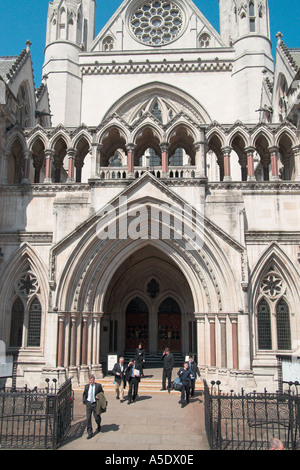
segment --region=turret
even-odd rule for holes
[[[55,0],[49,4],[47,23],[46,46],[58,40],[61,41],[69,41],[78,45],[85,49],[87,49],[93,40],[95,33],[95,22],[96,0]]]
[[[96,0],[55,0],[49,3],[47,25],[45,55],[45,59],[43,67],[43,75],[47,76],[51,110],[53,115],[53,125],[62,124],[69,126],[76,126],[80,124],[81,120],[81,80],[79,64],[79,54],[83,51],[88,49],[94,38],[95,28]]]
[[[261,91],[264,74],[272,74],[274,67],[272,52],[272,46],[270,38],[270,28],[268,0],[219,0],[220,16],[220,33],[225,44],[234,48],[235,54],[235,59],[233,73],[233,77],[235,81],[236,99],[234,106],[236,114],[236,118],[250,122],[257,122],[258,117],[257,110],[260,106],[260,101]]]

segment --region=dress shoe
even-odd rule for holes
[[[91,439],[93,436],[93,434],[89,434],[87,437],[87,439]]]

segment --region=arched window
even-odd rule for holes
[[[280,299],[277,305],[276,312],[277,336],[278,350],[287,350],[291,349],[291,341],[290,320],[289,307],[284,299]]]
[[[253,1],[251,1],[249,5],[249,16],[250,28],[250,32],[255,32],[256,30],[256,25],[255,10],[255,6]]]
[[[12,307],[11,314],[11,319],[10,342],[10,347],[21,347],[22,345],[23,332],[24,314],[24,306],[22,300],[18,297],[14,302]]]
[[[210,46],[211,38],[209,34],[207,33],[202,33],[199,39],[199,46],[202,48],[208,48]]]
[[[257,317],[258,339],[258,349],[263,350],[271,350],[272,348],[271,327],[271,323],[270,308],[268,302],[263,297],[259,303],[257,309]]]
[[[114,41],[112,37],[110,36],[108,36],[104,38],[103,43],[103,50],[105,51],[109,51],[113,50],[114,46]]]
[[[31,303],[29,310],[28,330],[27,347],[40,347],[41,325],[41,320],[42,314],[41,305],[38,299],[39,298],[35,298]]]

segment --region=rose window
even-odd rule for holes
[[[38,283],[37,279],[33,274],[29,273],[26,273],[22,275],[18,281],[18,292],[27,297],[37,292],[38,288]]]
[[[271,297],[276,297],[282,293],[283,288],[283,284],[281,279],[276,274],[272,273],[266,276],[263,280],[261,286],[263,293]]]
[[[175,3],[169,1],[157,0],[145,2],[139,5],[131,16],[131,29],[137,39],[144,44],[152,46],[164,45],[176,39],[182,29],[183,21],[182,12]]]

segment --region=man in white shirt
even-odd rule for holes
[[[135,362],[132,358],[132,360],[130,360],[127,368],[126,369],[126,381],[127,381],[129,385],[128,396],[128,404],[132,403],[132,401],[134,402],[138,393],[138,387],[140,380],[140,372],[139,370],[135,368]]]
[[[98,393],[103,392],[103,388],[102,388],[101,384],[96,383],[94,375],[92,375],[89,380],[89,384],[86,384],[84,389],[83,396],[83,402],[86,406],[87,428],[88,435],[87,439],[89,439],[93,436],[92,423],[91,419],[93,415],[97,425],[97,431],[95,432],[100,432],[101,428],[101,417],[96,412],[96,397]]]
[[[116,399],[120,399],[120,395],[121,397],[121,401],[125,400],[124,399],[124,390],[125,374],[124,357],[119,357],[119,362],[115,364],[113,369],[112,372],[115,376],[115,383]]]

